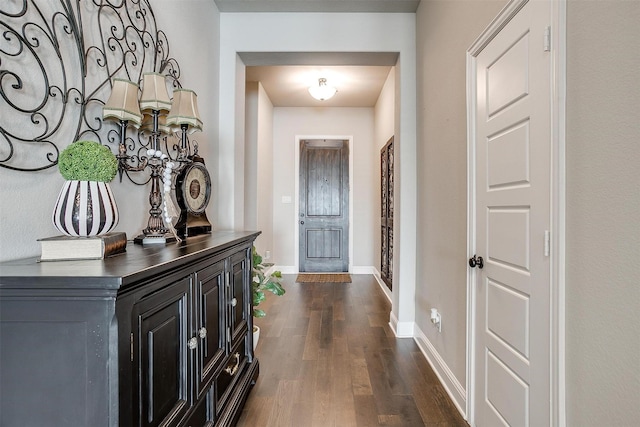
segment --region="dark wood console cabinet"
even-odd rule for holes
[[[0,263],[0,426],[61,426],[114,427],[227,426],[235,424],[248,394],[258,375],[258,360],[253,356],[251,304],[251,248],[257,232],[215,232],[210,235],[194,237],[177,244],[147,247],[130,244],[125,253],[102,260],[39,262],[33,258]]]

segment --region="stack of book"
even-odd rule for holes
[[[102,236],[90,237],[83,237],[57,236],[40,239],[41,249],[40,261],[82,260],[85,259],[102,259],[126,251],[127,239],[126,233],[122,232],[112,232]]]

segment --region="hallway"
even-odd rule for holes
[[[247,401],[238,424],[239,427],[294,426],[340,427],[390,425],[412,427],[423,426],[467,426],[443,388],[413,339],[395,339],[388,324],[390,305],[372,275],[352,275],[353,284],[294,284],[295,276],[287,274],[282,282],[287,292],[282,298],[270,294],[261,306],[267,313],[267,317],[255,321],[262,329],[256,355],[260,362],[260,376]]]

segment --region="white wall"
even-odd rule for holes
[[[396,69],[396,131],[398,172],[397,219],[401,224],[396,239],[396,270],[394,274],[397,286],[394,292],[391,324],[401,335],[410,336],[413,330],[414,310],[416,223],[416,172],[415,35],[415,15],[399,13],[391,14],[382,13],[368,14],[334,13],[223,13],[220,19],[221,36],[220,53],[220,153],[219,162],[221,182],[226,183],[219,193],[219,219],[221,226],[228,228],[242,228],[244,191],[241,172],[227,173],[225,169],[230,163],[242,168],[244,132],[243,116],[238,114],[238,104],[244,105],[244,93],[237,93],[239,80],[244,91],[244,70],[239,63],[238,52],[399,52],[399,59]],[[279,231],[274,228],[274,240]]]
[[[246,166],[244,169],[244,182],[245,186],[244,203],[244,220],[245,228],[255,230],[257,229],[257,211],[258,175],[257,170],[258,164],[258,117],[259,109],[258,105],[259,93],[259,82],[246,82],[245,87],[245,140],[244,161]]]
[[[418,117],[418,247],[417,251],[419,280],[416,291],[416,319],[417,325],[447,366],[454,378],[451,382],[462,389],[462,396],[466,385],[466,316],[467,186],[466,73],[465,52],[475,39],[499,12],[505,1],[456,1],[452,2],[423,0],[417,12]],[[442,316],[442,333],[438,332],[429,320],[431,307],[438,309]],[[463,397],[458,394],[460,406],[464,409]]]
[[[635,1],[591,2],[570,0],[567,9],[566,213],[566,312],[566,426],[632,426],[640,417],[640,337],[636,325],[640,324],[640,272],[635,261],[640,245],[640,157],[637,150],[640,139],[640,87],[636,78],[640,63],[637,46],[640,35],[640,3]],[[422,0],[417,15],[418,41],[418,191],[419,211],[418,277],[422,278],[416,289],[416,317],[418,326],[461,385],[465,381],[466,191],[466,138],[464,52],[504,5],[505,1],[456,1]],[[438,307],[443,315],[443,332],[439,334],[429,325],[429,307]]]
[[[217,99],[217,79],[219,51],[219,13],[213,1],[205,0],[185,0],[178,2],[167,0],[150,0],[159,28],[166,32],[169,42],[170,56],[177,59],[181,70],[180,80],[184,87],[194,89],[198,94],[200,111],[204,124],[203,133],[193,135],[201,145],[201,153],[205,156],[210,172],[217,162],[216,141],[217,134],[218,106],[213,100]],[[39,238],[60,234],[50,222],[53,206],[63,181],[56,167],[43,171],[26,173],[0,168],[0,194],[3,200],[0,206],[0,260],[6,260],[40,255]],[[149,205],[148,199],[149,186],[139,187],[127,182],[120,183],[116,178],[111,184],[119,208],[120,220],[116,230],[127,232],[129,238],[135,237],[147,224]],[[57,141],[60,150],[73,141]],[[176,25],[176,16],[188,23],[190,25]],[[73,138],[74,129],[69,131],[69,139]],[[214,216],[211,208],[210,215]]]
[[[273,202],[274,211],[273,220],[273,262],[283,266],[295,266],[297,248],[295,244],[297,229],[296,182],[298,178],[296,167],[296,137],[305,136],[322,136],[353,137],[350,148],[353,170],[351,174],[354,181],[350,183],[352,203],[352,229],[354,251],[351,265],[361,267],[374,266],[375,256],[373,241],[379,220],[379,209],[375,210],[378,186],[374,176],[378,166],[378,159],[374,134],[374,119],[373,108],[292,108],[276,107],[274,111]],[[292,203],[282,203],[282,196],[291,197]]]
[[[159,28],[165,32],[169,41],[170,56],[176,59],[180,65],[180,81],[183,87],[194,90],[198,96],[198,106],[203,124],[202,132],[197,132],[190,135],[190,139],[197,142],[199,146],[199,153],[203,158],[212,178],[212,198],[207,209],[207,216],[214,229],[218,229],[215,206],[220,183],[216,179],[216,169],[218,153],[218,105],[215,101],[218,97],[217,79],[219,67],[219,25],[220,14],[214,2],[207,0],[185,0],[178,2],[170,0],[150,0]],[[134,204],[128,192],[123,192],[123,199],[136,206],[143,204],[144,217],[142,227],[146,227],[148,215],[148,197],[149,187],[144,187],[143,195],[136,199],[142,201]],[[126,232],[133,237],[139,232],[140,228]],[[180,18],[179,22],[185,22],[189,25],[176,25],[176,17]]]
[[[395,130],[395,100],[396,90],[395,86],[396,72],[395,67],[392,67],[389,72],[379,96],[374,109],[375,115],[375,137],[378,149],[382,148],[394,134]]]
[[[387,77],[375,106],[374,113],[374,136],[376,143],[376,152],[378,164],[375,175],[376,188],[378,192],[375,208],[377,212],[381,212],[381,205],[380,184],[381,180],[380,159],[379,152],[382,147],[394,136],[396,123],[395,118],[395,102],[396,92],[395,88],[396,78],[396,68],[392,67]],[[377,221],[378,228],[374,234],[374,240],[375,266],[379,271],[381,263],[380,259],[381,249],[380,220]]]
[[[566,149],[567,182],[566,223],[566,397],[568,426],[637,426],[640,415],[640,271],[637,261],[640,250],[640,93],[638,74],[640,67],[640,1],[595,2],[569,1],[567,13],[567,126]]]
[[[275,246],[273,238],[273,196],[274,192],[273,185],[274,166],[273,127],[273,120],[274,108],[261,83],[256,83],[258,100],[257,120],[254,124],[257,129],[257,161],[255,165],[257,182],[256,189],[258,193],[252,194],[246,193],[256,201],[256,224],[255,229],[263,232],[256,240],[255,244],[259,253],[266,256],[268,250],[270,254]],[[246,167],[255,167],[247,163]],[[271,256],[268,262],[273,262]],[[251,126],[247,122],[247,127]]]

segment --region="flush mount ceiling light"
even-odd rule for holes
[[[331,86],[327,86],[326,82],[326,78],[319,78],[318,82],[318,86],[312,86],[308,89],[311,96],[318,100],[323,101],[328,99],[334,96],[337,91],[335,87]]]

